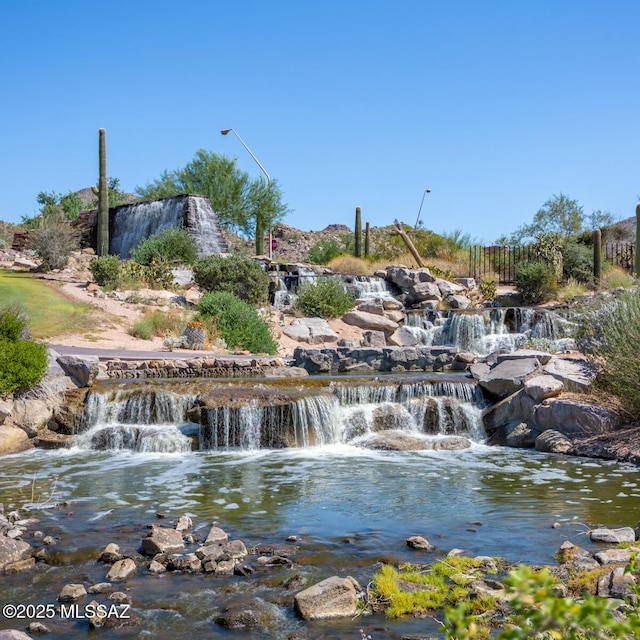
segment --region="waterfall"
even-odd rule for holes
[[[482,395],[476,385],[466,380],[424,375],[348,379],[339,377],[306,382],[297,380],[201,381],[197,386],[199,393],[186,392],[177,384],[122,385],[90,393],[86,402],[82,430],[77,439],[78,447],[93,449],[127,449],[139,452],[176,452],[222,450],[253,450],[269,448],[306,447],[339,444],[352,444],[367,436],[389,430],[407,432],[419,437],[462,435],[477,441],[484,439],[481,417]]]
[[[190,231],[196,241],[199,255],[208,255],[221,253],[227,251],[227,245],[218,222],[217,217],[208,200],[202,196],[181,195],[153,201],[119,206],[112,210],[110,224],[110,254],[126,258],[130,257],[131,253],[143,239],[171,228],[184,227]]]
[[[378,298],[384,300],[389,300],[394,299],[400,292],[398,289],[384,278],[375,276],[361,275],[355,275],[353,276],[344,276],[343,278],[348,290],[353,292],[355,298],[366,299],[371,299]]]
[[[179,394],[159,389],[142,391],[126,389],[119,389],[105,393],[90,393],[84,410],[82,432],[77,439],[77,446],[90,449],[126,449],[138,452],[185,452],[192,449],[191,438],[185,433],[186,411],[193,403],[195,396],[191,394]]]

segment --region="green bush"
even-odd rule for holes
[[[148,266],[152,265],[154,260],[174,264],[192,265],[197,260],[197,246],[194,237],[184,228],[175,227],[164,230],[160,233],[143,239],[136,248],[131,251],[131,255],[136,262]]]
[[[18,307],[14,306],[0,310],[0,395],[11,394],[21,389],[31,387],[40,382],[47,372],[48,366],[47,346],[24,338],[28,332],[26,318]]]
[[[309,252],[308,257],[309,262],[313,264],[326,264],[338,256],[345,252],[345,249],[336,239],[332,238],[330,239],[324,239],[317,242],[312,246]]]
[[[120,283],[121,273],[121,263],[118,256],[109,255],[95,258],[90,262],[89,267],[95,282],[100,286],[105,287],[110,289],[114,289],[118,287]]]
[[[352,308],[354,304],[354,297],[345,290],[341,280],[337,278],[323,278],[314,283],[308,282],[303,284],[299,291],[298,296],[294,304],[294,309],[309,317],[332,318],[339,317]]]
[[[28,337],[27,318],[19,306],[11,306],[4,309],[0,310],[0,340],[14,342]]]
[[[217,335],[225,341],[229,348],[237,348],[250,351],[252,353],[265,353],[273,355],[277,352],[277,345],[273,338],[269,325],[258,313],[256,308],[245,302],[232,293],[222,291],[205,293],[198,306],[199,318],[206,322],[211,318],[215,320]]]
[[[545,262],[529,262],[519,265],[516,271],[515,282],[515,287],[521,297],[524,304],[536,304],[550,300],[558,290],[557,279],[554,269]]]
[[[227,292],[232,293],[242,300],[250,304],[263,304],[268,300],[269,278],[260,264],[251,260],[235,256],[226,257],[216,256],[207,256],[196,261],[193,268],[195,282],[206,291]]]
[[[636,292],[625,292],[615,303],[596,312],[587,323],[595,329],[595,335],[590,336],[593,354],[600,366],[597,382],[607,391],[617,396],[627,411],[635,418],[640,418],[640,360],[637,356],[637,346],[640,342],[640,294]]]
[[[594,269],[593,258],[593,248],[580,244],[570,240],[565,240],[562,247],[563,267],[563,278],[566,282],[571,278],[588,285],[592,283],[594,278],[593,273]]]

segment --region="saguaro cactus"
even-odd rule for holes
[[[594,278],[596,286],[599,286],[601,281],[601,268],[602,246],[602,234],[600,229],[595,229],[592,234],[593,240],[593,248],[594,270]]]
[[[364,252],[365,259],[369,256],[370,252],[370,223],[366,221],[365,229]]]
[[[636,277],[640,276],[640,201],[636,206],[636,234],[635,257],[635,271]]]
[[[362,246],[361,248],[362,233],[361,208],[356,206],[355,219],[355,237],[354,254],[356,258],[361,258],[362,254]]]
[[[97,231],[97,254],[100,256],[106,256],[109,252],[109,214],[107,173],[106,164],[106,130],[102,128],[99,131],[99,173],[98,196]]]

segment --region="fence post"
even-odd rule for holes
[[[602,252],[601,241],[602,236],[600,228],[593,231],[593,252],[594,274],[594,278],[596,287],[599,287],[601,282],[601,250]]]

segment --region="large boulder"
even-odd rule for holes
[[[566,389],[570,391],[585,391],[593,385],[597,374],[596,366],[582,358],[570,357],[555,357],[544,366],[544,372],[562,381]]]
[[[60,365],[65,374],[69,376],[78,387],[86,387],[91,385],[97,377],[99,372],[99,358],[96,356],[83,356],[61,355],[56,358],[56,362]]]
[[[387,341],[388,345],[393,346],[405,347],[418,345],[418,339],[416,335],[409,327],[401,326],[389,337]]]
[[[11,568],[12,564],[21,562],[32,557],[32,547],[26,542],[3,536],[0,536],[0,573]]]
[[[43,400],[33,398],[29,399],[20,398],[14,400],[11,422],[25,431],[29,437],[35,437],[41,429],[45,428],[52,416],[56,406],[55,403],[48,403]]]
[[[568,437],[585,437],[610,432],[619,428],[622,423],[621,417],[612,409],[593,404],[584,403],[571,399],[559,397],[547,399],[535,408],[534,422],[541,430],[552,429],[556,430]]]
[[[539,375],[531,378],[525,381],[524,386],[525,392],[537,403],[549,398],[558,396],[562,393],[564,385],[561,381],[554,377],[549,375]]]
[[[505,360],[490,368],[474,365],[470,368],[472,376],[477,377],[480,387],[493,397],[499,399],[505,398],[523,387],[526,380],[539,370],[540,364],[536,358],[524,358],[513,360]]]
[[[16,427],[6,425],[2,425],[0,428],[0,455],[15,453],[17,453],[34,447],[33,446],[24,430]]]
[[[356,311],[352,311],[342,315],[342,320],[347,324],[358,327],[365,330],[381,331],[390,336],[398,327],[398,323],[391,320],[384,316],[366,312]]]
[[[327,321],[321,318],[295,318],[288,327],[283,330],[283,334],[297,341],[312,344],[319,344],[327,342],[334,342],[338,340],[338,335],[332,330]]]
[[[362,589],[352,577],[343,578],[332,576],[296,594],[294,599],[296,611],[306,620],[317,620],[342,617],[352,617],[357,614],[358,602],[358,593]]]
[[[535,443],[536,450],[543,452],[552,453],[567,454],[571,451],[572,445],[571,440],[558,431],[552,430],[547,430],[537,436]]]
[[[159,553],[175,553],[184,550],[184,544],[182,534],[178,530],[162,527],[153,527],[150,534],[142,542],[142,551],[148,555],[153,556]]]

